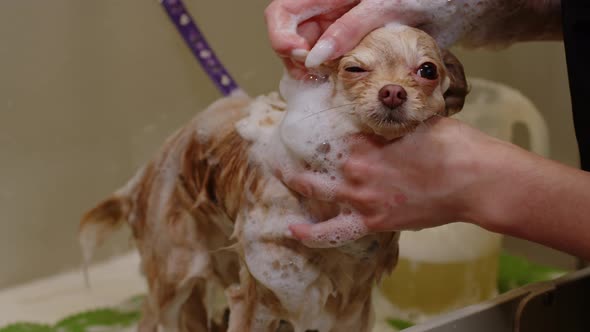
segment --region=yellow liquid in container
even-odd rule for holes
[[[395,318],[409,320],[417,323],[439,314],[492,298],[497,294],[497,282],[498,260],[501,238],[498,234],[491,233],[472,225],[461,223],[453,224],[416,232],[403,232],[400,237],[400,256],[398,264],[391,276],[384,278],[380,290],[396,310],[390,315]]]

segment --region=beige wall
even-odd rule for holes
[[[68,0],[20,0],[0,2],[0,287],[24,281],[68,268],[79,262],[80,255],[75,238],[78,218],[83,211],[125,181],[171,131],[219,96],[200,69],[155,0],[112,0],[90,1]],[[553,158],[571,164],[577,163],[567,91],[564,60],[561,44],[522,45],[499,53],[459,52],[470,75],[492,78],[510,84],[524,91],[544,113],[551,129]],[[274,89],[281,74],[281,66],[268,46],[262,11],[268,1],[187,0],[191,11],[238,82],[252,95]],[[102,256],[129,247],[124,233],[102,252]],[[572,263],[554,255],[552,259],[565,264]],[[546,253],[535,249],[533,254]]]

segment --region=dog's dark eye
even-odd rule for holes
[[[345,71],[355,73],[362,73],[368,71],[362,68],[357,66],[350,66],[352,67],[347,67],[346,66]]]
[[[430,62],[426,62],[420,66],[417,72],[420,77],[430,80],[434,80],[438,78],[438,74],[436,65]]]

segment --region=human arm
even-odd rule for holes
[[[353,152],[342,168],[345,181],[337,187],[335,198],[353,207],[358,215],[359,229],[365,229],[365,233],[426,228],[457,221],[471,222],[489,230],[534,241],[590,260],[590,174],[540,157],[513,145],[490,137],[455,119],[437,118],[395,142],[383,144],[369,140],[362,141],[353,146]],[[344,225],[337,219],[314,224],[301,224],[290,227],[293,235],[308,245],[320,247],[331,246],[323,240],[330,234],[343,234],[342,229],[351,225]],[[288,185],[306,196],[324,198],[323,189],[307,173],[290,180]],[[342,241],[356,240],[354,235]]]
[[[337,58],[353,48],[368,32],[392,22],[421,28],[431,34],[445,49],[459,40],[467,45],[478,46],[534,40],[561,39],[560,0],[434,0],[430,1],[408,0],[395,1],[373,0],[274,0],[267,8],[265,13],[271,45],[276,52],[283,58],[286,66],[292,73],[304,71],[303,62],[309,67],[314,67],[329,59]],[[311,51],[310,56],[306,56],[306,51]]]

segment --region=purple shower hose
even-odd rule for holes
[[[160,0],[160,2],[177,29],[206,73],[215,84],[222,94],[226,96],[239,89],[237,84],[218,58],[206,40],[202,32],[200,31],[192,17],[189,13],[181,0]]]

